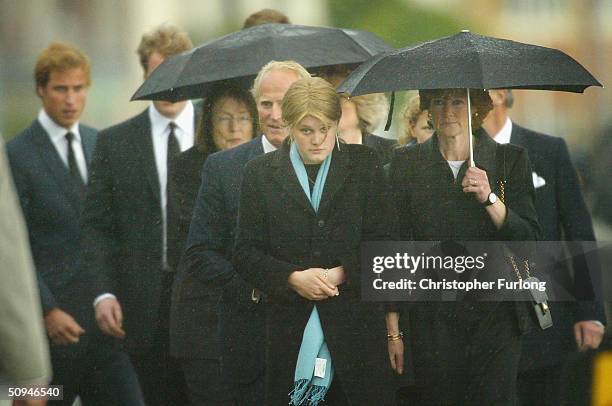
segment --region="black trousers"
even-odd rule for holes
[[[52,358],[53,378],[51,385],[63,385],[63,400],[49,401],[48,405],[72,405],[76,397],[80,396],[83,406],[145,406],[144,398],[139,385],[138,379],[128,356],[118,345],[109,344],[105,338],[101,341],[96,340],[90,343],[86,351],[76,357]]]
[[[153,345],[145,351],[140,351],[130,354],[130,358],[137,373],[147,406],[162,406],[189,405],[189,399],[187,393],[187,388],[182,370],[179,361],[170,356],[169,345],[169,318],[171,290],[174,274],[162,271],[162,290],[160,302],[160,310],[159,323],[155,332]]]
[[[534,369],[520,372],[518,376],[518,393],[521,406],[539,405],[544,406],[556,406],[561,404],[560,394],[561,388],[561,377],[563,365],[556,365],[545,368]]]
[[[513,303],[420,303],[409,310],[410,325],[405,343],[410,352],[410,361],[405,369],[407,374],[414,374],[414,386],[400,391],[400,404],[449,405],[513,405],[517,403],[516,390],[516,380],[520,355],[520,336]]]
[[[186,359],[180,359],[180,364],[184,374],[190,400],[193,406],[221,406],[232,405],[232,394],[228,387],[225,387],[221,378],[220,360],[216,359]]]

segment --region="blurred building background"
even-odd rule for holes
[[[612,0],[309,0],[174,0],[0,0],[0,91],[2,95],[0,106],[0,130],[7,140],[30,123],[40,107],[34,88],[32,72],[36,56],[52,39],[75,43],[92,59],[93,80],[83,121],[101,129],[129,117],[145,108],[145,102],[129,102],[129,98],[142,82],[142,71],[135,52],[142,33],[164,22],[173,22],[188,31],[195,45],[239,29],[247,15],[264,7],[274,8],[286,13],[295,24],[329,25],[370,30],[398,47],[455,33],[464,28],[482,34],[561,49],[579,61],[605,85],[612,83]],[[585,177],[590,197],[597,194],[598,183],[590,181],[591,177],[608,176],[612,163],[593,165],[593,151],[601,151],[597,159],[612,159],[612,92],[607,88],[589,88],[583,94],[537,91],[517,91],[513,118],[525,126],[565,138]],[[612,224],[612,206],[605,205],[597,211]],[[599,235],[612,238],[603,223]],[[399,122],[396,114],[395,131]]]

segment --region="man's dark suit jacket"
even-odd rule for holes
[[[392,157],[392,153],[395,146],[397,146],[397,140],[389,139],[372,134],[363,134],[363,144],[375,150],[380,162],[384,165],[390,162]]]
[[[43,310],[45,313],[56,307],[70,314],[88,333],[82,337],[78,344],[66,346],[52,346],[53,356],[77,356],[86,348],[88,339],[95,328],[93,309],[91,305],[93,299],[87,286],[88,280],[81,271],[81,251],[79,219],[83,208],[84,198],[45,130],[36,119],[30,126],[7,144],[7,151],[25,219],[27,223],[33,257],[35,265]],[[86,162],[90,163],[96,140],[97,130],[80,124],[79,129]]]
[[[544,180],[546,185],[535,188],[535,205],[542,231],[544,241],[595,241],[591,218],[582,195],[578,178],[569,155],[566,143],[563,139],[531,131],[513,123],[510,143],[527,148],[533,171]],[[563,362],[569,352],[575,351],[576,347],[573,331],[573,323],[584,320],[594,320],[605,321],[604,311],[601,303],[591,302],[551,302],[554,327],[543,331],[535,331],[524,337],[521,369],[529,369],[555,365]],[[591,282],[584,264],[577,262],[584,258],[577,256],[574,262],[575,275],[572,276],[566,262],[559,262],[550,274],[555,282],[563,286],[572,293],[583,289],[584,286],[591,286]],[[558,252],[546,252],[551,256],[561,254]]]
[[[94,284],[95,294],[114,293],[123,309],[126,348],[132,353],[146,352],[153,344],[154,334],[160,324],[160,303],[162,284],[162,245],[163,231],[161,202],[148,109],[134,117],[100,132],[92,162],[89,187],[82,222],[86,263],[95,277]],[[179,252],[172,247],[176,244],[169,220],[167,245],[168,253]],[[172,263],[177,261],[169,257],[167,262]]]
[[[263,341],[264,335],[263,312],[258,305],[251,301],[251,287],[238,276],[231,262],[234,240],[243,170],[247,162],[263,153],[262,136],[237,147],[210,155],[204,165],[199,195],[195,204],[185,257],[185,265],[190,274],[214,286],[225,286],[219,309],[219,334],[223,359],[223,375],[232,382],[249,383],[257,379],[263,372],[264,360]]]

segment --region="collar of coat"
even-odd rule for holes
[[[330,203],[341,189],[352,170],[353,163],[350,157],[350,147],[346,144],[340,144],[340,148],[335,144],[332,158],[319,209],[319,214],[322,215],[329,207]],[[275,169],[275,179],[294,200],[314,213],[314,211],[301,186],[291,163],[289,154],[290,150],[290,140],[287,138],[279,150],[275,153],[271,162],[271,166]]]
[[[474,159],[476,166],[488,172],[495,168],[496,156],[496,149],[497,145],[495,141],[490,138],[483,129],[477,129],[474,134]],[[447,162],[440,152],[438,137],[435,132],[434,135],[427,141],[420,145],[419,149],[418,158],[423,166],[423,169],[441,163],[447,165]]]

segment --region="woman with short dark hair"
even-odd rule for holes
[[[168,258],[172,266],[176,268],[188,235],[194,204],[200,187],[202,167],[208,156],[213,153],[240,145],[251,140],[258,133],[258,117],[255,102],[250,92],[228,84],[223,84],[214,88],[202,104],[202,111],[195,135],[195,145],[173,159],[170,171],[169,194],[172,198],[174,210],[170,214],[168,225],[177,227],[169,230],[169,235],[176,233],[176,246],[169,246]],[[220,366],[220,352],[217,339],[217,321],[216,306],[220,296],[220,289],[205,284],[187,272],[187,268],[179,267],[173,288],[170,327],[171,354],[178,359],[185,376],[191,401],[195,404],[222,404],[227,394],[221,383],[219,372]]]
[[[435,131],[432,137],[423,143],[399,150],[391,162],[390,179],[399,218],[401,240],[417,241],[525,241],[537,239],[539,232],[530,167],[526,151],[518,146],[497,144],[486,135],[479,132],[470,135],[468,121],[468,101],[465,89],[420,90],[421,110],[428,110]],[[529,311],[526,303],[497,301],[485,291],[474,295],[466,293],[469,303],[438,302],[416,303],[400,307],[403,323],[407,328],[405,342],[412,355],[410,368],[404,368],[413,376],[423,404],[447,405],[514,404],[516,397],[515,390],[520,350],[520,335],[528,325]],[[472,127],[477,130],[492,106],[488,93],[480,89],[470,89]],[[487,263],[486,273],[472,274],[482,281],[499,275],[513,277],[502,252],[491,250]],[[404,340],[389,341],[389,352],[394,370],[403,363]],[[389,335],[400,335],[397,311],[386,315]],[[476,166],[469,166],[469,139],[474,136],[474,157]],[[455,256],[456,244],[441,244],[450,249]]]

